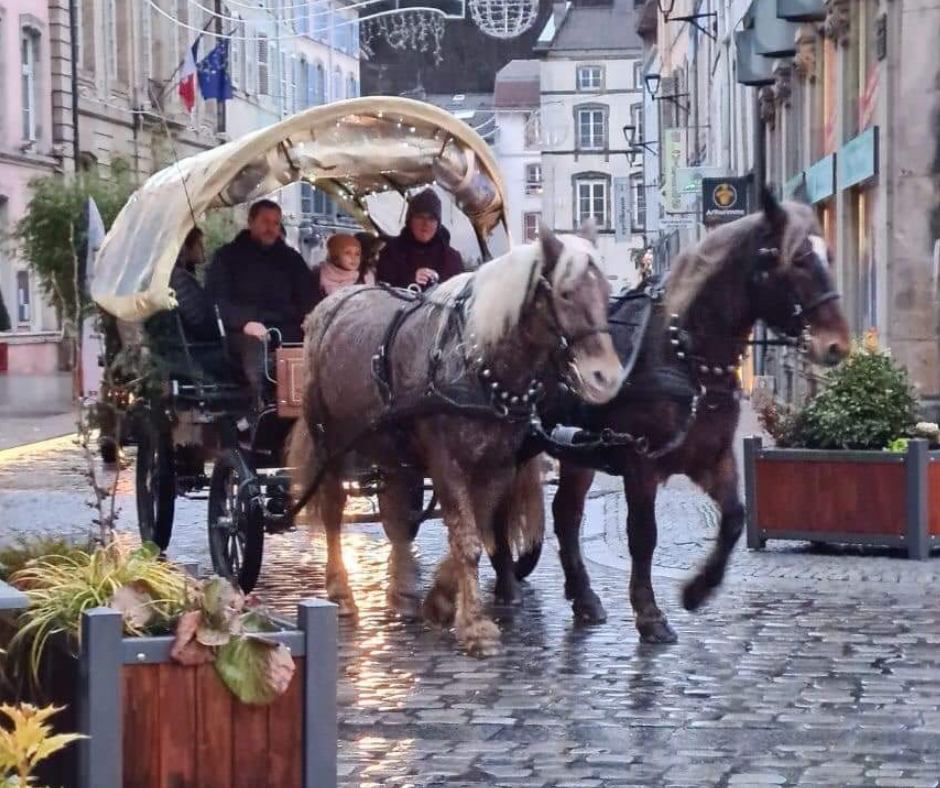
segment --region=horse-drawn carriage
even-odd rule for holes
[[[365,229],[383,237],[397,233],[411,191],[433,185],[450,194],[472,231],[483,259],[489,258],[488,240],[500,223],[505,230],[505,191],[491,150],[472,129],[437,107],[404,99],[378,97],[341,102],[303,112],[232,142],[180,161],[151,177],[131,198],[109,232],[97,259],[92,297],[120,328],[123,344],[143,347],[136,356],[157,378],[125,413],[137,444],[136,491],[140,536],[166,550],[171,538],[176,498],[208,492],[208,537],[215,572],[235,579],[247,591],[254,586],[261,568],[265,533],[291,528],[290,479],[283,459],[285,439],[300,410],[303,375],[300,346],[265,345],[266,373],[270,386],[261,411],[252,408],[248,385],[229,367],[227,339],[220,320],[218,340],[194,343],[187,337],[168,283],[185,235],[207,211],[248,203],[302,180],[324,192]],[[382,477],[374,467],[351,466],[344,483],[353,495],[370,496],[381,489]],[[426,482],[424,491],[430,502],[414,501],[414,528],[434,510],[433,492]]]

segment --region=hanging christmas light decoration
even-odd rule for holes
[[[373,57],[376,40],[382,39],[395,49],[401,50],[410,49],[432,55],[435,65],[439,65],[443,60],[442,43],[445,30],[444,18],[438,14],[426,11],[402,11],[402,13],[365,20],[360,23],[360,46],[366,56]]]
[[[519,36],[530,28],[536,21],[539,11],[539,0],[469,0],[468,4],[474,22],[486,35],[499,39],[511,39]]]

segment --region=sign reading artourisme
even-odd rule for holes
[[[702,187],[703,222],[706,226],[727,223],[743,217],[748,214],[748,198],[749,182],[746,177],[734,177],[732,178],[702,178]]]

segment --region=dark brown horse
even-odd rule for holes
[[[630,598],[641,638],[648,642],[674,642],[677,636],[656,602],[651,579],[652,558],[657,541],[655,506],[658,486],[674,474],[686,474],[714,500],[722,513],[717,540],[704,565],[685,586],[681,600],[688,611],[698,609],[722,581],[729,557],[741,533],[744,518],[733,445],[740,412],[737,371],[750,334],[757,320],[793,338],[804,333],[805,348],[816,362],[832,366],[844,357],[849,349],[848,329],[829,272],[829,252],[811,208],[797,203],[779,204],[766,192],[763,211],[712,231],[701,243],[677,257],[662,292],[650,292],[651,312],[633,372],[617,397],[601,407],[576,407],[563,417],[583,429],[568,441],[582,446],[553,451],[562,459],[559,487],[553,502],[554,525],[566,579],[565,591],[577,618],[589,622],[604,622],[607,613],[591,587],[580,549],[580,527],[585,499],[597,469],[622,476],[628,507],[627,533],[631,557]],[[617,350],[632,340],[631,327],[618,325],[616,308],[610,319]],[[515,571],[520,579],[535,567],[540,545],[521,556]],[[500,538],[494,564],[504,577],[510,560],[505,539]]]
[[[304,418],[292,439],[292,466],[304,456],[302,486],[309,490],[320,480],[320,511],[328,537],[327,592],[345,614],[356,613],[341,553],[344,459],[352,451],[382,469],[386,486],[379,499],[384,527],[391,541],[389,601],[399,612],[412,617],[420,611],[417,565],[411,549],[412,530],[408,472],[402,472],[402,463],[431,477],[449,534],[450,553],[439,569],[423,610],[432,623],[456,622],[457,637],[472,653],[491,654],[498,645],[498,628],[482,612],[477,567],[483,545],[492,553],[494,515],[517,524],[522,546],[528,545],[526,531],[541,539],[542,521],[512,509],[514,484],[528,490],[532,464],[519,474],[517,460],[542,390],[563,376],[580,398],[597,405],[607,401],[619,390],[621,367],[607,331],[608,284],[598,268],[596,248],[585,239],[543,232],[541,243],[518,248],[476,271],[450,280],[426,296],[380,287],[351,287],[324,300],[306,321]]]

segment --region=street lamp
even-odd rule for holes
[[[628,145],[627,154],[629,163],[631,167],[636,166],[636,157],[644,151],[654,154],[657,152],[651,147],[659,142],[654,140],[650,141],[640,140],[636,140],[637,126],[632,124],[623,125],[623,131],[624,137]]]
[[[658,73],[649,73],[644,76],[645,84],[651,98],[655,98],[659,90],[661,79],[661,75]]]

